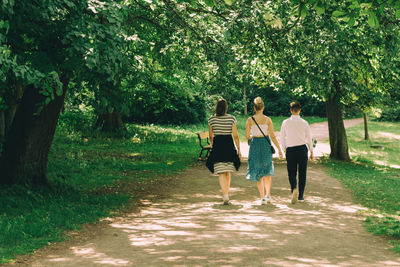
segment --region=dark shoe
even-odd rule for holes
[[[223,205],[229,205],[229,196],[228,195],[224,195],[223,198]]]
[[[304,197],[303,196],[299,196],[298,199],[299,202],[304,202]]]

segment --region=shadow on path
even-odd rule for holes
[[[321,166],[316,164],[310,164],[306,192],[306,203],[289,204],[289,192],[285,164],[276,164],[276,174],[273,178],[272,204],[261,206],[255,184],[244,179],[246,164],[232,177],[231,206],[222,206],[217,177],[210,174],[202,164],[197,164],[179,175],[173,184],[165,189],[159,198],[150,197],[141,200],[144,206],[139,212],[128,214],[120,218],[106,219],[108,223],[103,225],[90,238],[75,239],[41,250],[25,262],[18,262],[12,266],[216,266],[400,266],[400,258],[387,248],[387,241],[380,237],[376,237],[366,232],[362,226],[363,217],[358,211],[361,207],[354,205],[348,192],[344,190],[338,181],[326,175]]]

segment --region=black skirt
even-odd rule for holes
[[[237,170],[239,170],[241,164],[240,159],[235,148],[233,140],[232,135],[216,135],[213,140],[213,147],[209,156],[206,163],[207,168],[214,174],[214,164],[218,162],[232,162]]]

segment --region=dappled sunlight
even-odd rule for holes
[[[391,139],[400,140],[400,135],[395,134],[387,132],[383,132],[379,131],[380,132],[377,132],[378,137],[381,137],[387,139]]]
[[[105,254],[100,252],[96,252],[96,250],[92,247],[71,247],[71,249],[75,255],[79,256],[83,258],[92,259],[94,263],[102,265],[121,266],[128,266],[131,264],[130,261],[121,259],[117,259],[110,257],[109,257]]]
[[[49,258],[52,258],[48,261],[53,262],[57,262],[61,263],[64,262],[68,262],[72,260],[71,258],[62,258],[52,255],[50,255]]]
[[[224,253],[240,253],[252,250],[262,250],[262,248],[253,246],[248,246],[245,245],[241,246],[229,246],[225,248],[218,249],[217,252]]]
[[[289,187],[287,177],[273,177],[272,203],[262,206],[255,184],[245,180],[243,174],[233,175],[229,206],[223,204],[217,178],[209,175],[203,177],[206,181],[194,178],[201,176],[196,171],[164,197],[150,196],[141,199],[141,210],[109,221],[105,234],[113,245],[103,242],[96,246],[90,243],[80,247],[72,247],[73,256],[69,257],[62,255],[50,259],[54,264],[68,263],[70,258],[74,257],[87,264],[77,264],[83,266],[109,265],[114,266],[266,266],[365,266],[372,262],[400,264],[400,260],[387,255],[377,248],[379,244],[370,241],[372,235],[366,233],[362,227],[363,217],[360,211],[368,211],[361,206],[353,204],[351,198],[337,180],[329,179],[319,168],[310,166],[305,201],[291,204]],[[285,165],[276,164],[277,173],[286,173]],[[360,254],[360,244],[363,248],[364,254]]]
[[[331,231],[340,231],[348,226],[353,217],[346,215],[356,213],[361,207],[340,201],[333,203],[331,198],[311,195],[307,197],[307,203],[290,204],[288,197],[277,195],[273,198],[274,202],[269,205],[261,206],[258,201],[231,200],[232,204],[227,206],[218,203],[221,198],[217,195],[196,194],[191,198],[184,197],[185,195],[175,194],[173,199],[167,199],[158,203],[153,203],[148,207],[140,212],[140,217],[134,214],[123,219],[123,223],[114,223],[109,226],[127,231],[127,236],[132,246],[142,248],[144,253],[159,255],[158,261],[166,263],[185,264],[188,260],[211,263],[218,265],[236,265],[243,262],[243,257],[232,257],[228,255],[247,253],[254,253],[265,250],[263,243],[274,244],[275,248],[283,249],[296,239],[317,231],[325,231],[328,236]],[[330,262],[319,258],[303,258],[289,257],[284,260],[276,261],[272,259],[265,261],[273,264],[282,263],[315,265],[322,264],[329,266]],[[173,249],[171,248],[197,247],[198,255],[190,256],[186,250]],[[212,261],[208,256],[209,246],[216,248],[213,254],[225,255],[219,260],[214,256]],[[279,187],[274,191],[287,196],[287,188]],[[347,233],[343,230],[340,235],[334,238],[338,243]],[[177,206],[175,201],[182,199],[191,200],[191,202],[181,202]],[[210,198],[214,200],[210,202],[194,202]],[[240,236],[241,238],[231,242],[233,236]],[[329,213],[336,213],[333,219]],[[242,190],[236,190],[239,196]],[[236,194],[232,193],[233,200]]]

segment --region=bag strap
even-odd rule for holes
[[[259,129],[263,135],[270,145],[272,145],[270,141],[269,140],[260,127],[256,121],[253,116],[251,117],[256,124]]]

